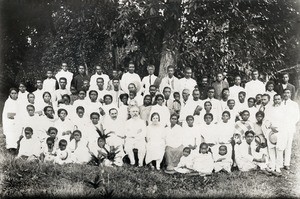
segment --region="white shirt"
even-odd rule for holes
[[[233,85],[233,86],[229,88],[230,94],[229,99],[234,99],[237,104],[238,101],[238,96],[239,92],[244,91],[246,90],[242,87],[240,86]]]
[[[180,92],[181,94],[184,89],[189,89],[190,93],[193,93],[191,92],[195,89],[194,88],[197,84],[197,83],[194,79],[190,78],[188,79],[184,77],[185,78],[182,78],[178,81],[180,81],[180,86],[181,90]]]
[[[166,146],[169,146],[173,148],[176,148],[182,145],[183,143],[183,137],[184,135],[182,127],[176,124],[173,128],[169,127],[167,127],[165,128],[166,132]]]
[[[257,94],[261,94],[265,93],[265,87],[264,83],[259,80],[252,80],[247,83],[246,83],[245,87],[246,93],[246,99],[250,98],[248,97],[253,97],[255,98]]]
[[[181,91],[180,85],[181,86],[180,82],[178,78],[174,76],[171,78],[170,78],[167,76],[165,77],[161,80],[160,88],[160,92],[163,93],[163,89],[166,87],[170,87],[171,89],[171,93],[178,92],[180,93]]]
[[[141,85],[138,86],[142,86],[141,83],[141,80],[139,75],[135,73],[130,74],[132,73],[126,72],[128,73],[123,74],[120,84],[121,84],[121,87],[124,92],[129,93],[128,89],[128,85],[131,83],[135,83],[135,84],[137,83]]]
[[[107,89],[109,80],[110,80],[108,75],[104,74],[98,75],[96,72],[95,74],[91,76],[90,81],[90,90],[93,90],[98,88],[97,83],[97,79],[100,77],[102,77],[104,81],[104,89]]]
[[[53,95],[56,89],[56,84],[57,80],[53,78],[48,79],[48,78],[44,80],[43,83],[43,87],[44,91],[48,91],[52,96],[53,98]]]
[[[35,104],[42,104],[40,103],[44,102],[43,97],[43,95],[45,91],[44,89],[39,90],[38,88],[37,90],[32,93],[35,95]]]
[[[65,77],[67,80],[66,88],[69,92],[70,91],[71,83],[71,82],[73,78],[73,74],[72,72],[60,70],[55,76],[58,82],[61,77]],[[60,89],[60,84],[59,87]]]
[[[149,88],[151,84],[152,86],[157,78],[157,76],[153,75],[147,75],[149,76],[145,76],[142,80],[142,87],[144,91],[144,95],[149,93]]]

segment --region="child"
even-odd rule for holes
[[[183,142],[184,147],[188,147],[193,150],[196,149],[197,146],[196,141],[197,137],[200,137],[201,135],[198,136],[199,129],[194,125],[194,117],[192,115],[188,115],[186,118],[186,123],[183,127],[184,132],[185,136],[184,135],[183,139],[184,137]]]
[[[235,105],[235,100],[233,99],[229,99],[227,102],[227,107],[223,110],[229,111],[229,112],[231,116],[231,120],[234,122],[238,121],[239,119],[239,113]]]
[[[75,130],[72,134],[72,138],[70,142],[69,149],[71,152],[71,157],[74,162],[75,163],[80,163],[78,164],[90,162],[91,156],[89,152],[88,143],[86,140],[82,139],[82,134],[80,130]]]
[[[53,137],[48,137],[46,140],[46,147],[42,147],[42,151],[40,155],[40,158],[42,162],[54,162],[56,155],[57,155],[56,152],[54,145],[54,141],[55,142]]]
[[[227,172],[231,172],[231,167],[233,163],[233,161],[231,157],[231,151],[227,149],[231,149],[231,145],[227,144],[228,145],[216,145],[216,148],[218,148],[218,152],[214,153],[213,152],[214,164],[214,168],[215,172],[219,172],[222,171]]]
[[[189,147],[185,147],[183,150],[183,155],[180,159],[179,163],[178,164],[178,165],[173,169],[179,173],[190,173],[194,171],[194,170],[191,169],[193,165],[192,163],[193,159],[193,156],[191,154],[191,149]]]
[[[67,145],[68,143],[65,139],[61,139],[59,142],[59,149],[57,151],[57,155],[55,159],[55,163],[60,164],[72,163],[72,161],[70,157],[70,153],[67,149]]]
[[[255,129],[253,127],[253,123],[249,121],[250,113],[248,110],[244,110],[243,112],[242,110],[241,116],[242,120],[241,121],[237,121],[235,124],[235,134],[240,134],[242,139],[246,138],[245,137],[245,132],[251,130]]]
[[[204,116],[205,123],[202,128],[202,138],[201,143],[204,142],[208,145],[211,146],[215,145],[217,142],[216,130],[216,126],[213,122],[212,124],[213,119],[213,115],[210,113],[206,113]],[[198,142],[199,143],[200,139]]]
[[[199,174],[199,175],[203,176],[211,174],[214,168],[214,162],[211,151],[210,153],[209,150],[209,145],[206,143],[201,143],[199,153],[194,156],[193,161],[192,169],[198,172]]]
[[[174,102],[173,100],[173,105],[172,109],[171,114],[175,113],[179,115],[180,113],[181,107],[180,96],[179,92],[174,92],[173,94]]]
[[[75,101],[79,98],[78,93],[75,87],[73,86],[71,86],[70,91],[71,92],[70,99],[70,104],[73,105],[74,101]]]
[[[46,91],[50,93],[52,94],[50,95],[53,95],[56,89],[56,86],[58,86],[58,84],[57,80],[53,77],[53,73],[52,70],[47,70],[47,77],[43,82],[43,87],[44,91]]]
[[[58,131],[55,127],[49,127],[48,132],[47,130],[47,135],[52,138],[53,138],[54,142],[54,149],[57,150],[58,148],[58,139],[57,135]]]
[[[234,130],[234,121],[233,123],[231,119],[230,121],[230,112],[228,111],[224,111],[222,114],[222,121],[218,123],[216,127],[217,127],[217,142],[220,144],[228,144],[230,143],[233,136]]]
[[[31,160],[37,160],[40,154],[40,141],[32,136],[33,134],[33,129],[30,127],[26,127],[24,131],[25,131],[25,138],[24,140],[24,136],[21,135],[19,142],[19,150],[17,158],[19,158],[30,161]]]

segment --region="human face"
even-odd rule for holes
[[[264,106],[268,104],[269,100],[267,96],[262,96],[262,100],[261,101]]]
[[[26,91],[26,86],[24,84],[20,84],[19,86],[19,90],[22,94],[23,93]]]
[[[136,91],[136,88],[134,84],[129,84],[128,87],[129,92],[132,91]]]
[[[249,144],[253,141],[254,137],[254,135],[250,133],[245,137],[247,143]]]
[[[229,110],[230,108],[232,110],[233,109],[235,105],[235,101],[233,100],[229,100],[228,103]]]
[[[49,136],[53,138],[56,138],[57,134],[58,133],[54,130],[52,130],[49,132]]]
[[[252,78],[253,80],[257,80],[259,76],[259,75],[258,71],[254,71],[252,74]]]
[[[64,119],[65,119],[67,115],[66,111],[61,111],[59,115],[60,119],[64,121]]]
[[[249,112],[244,112],[241,117],[242,117],[243,122],[244,121],[248,121],[248,120],[250,116]]]
[[[62,63],[62,67],[63,71],[67,71],[68,69],[68,67],[66,63]]]
[[[98,124],[99,120],[99,119],[98,115],[92,115],[91,118],[91,120],[94,125],[97,124]]]
[[[202,85],[205,86],[208,84],[208,78],[203,78],[202,81]]]
[[[27,130],[26,132],[25,130],[25,137],[26,139],[30,139],[31,138],[33,133],[32,132]]]
[[[126,96],[123,96],[121,100],[123,103],[123,104],[127,104],[128,100],[127,94]],[[150,99],[150,101],[151,101],[151,100]]]
[[[240,86],[241,82],[241,77],[237,76],[236,78],[235,76],[235,84],[236,86]]]
[[[96,66],[96,73],[99,75],[103,74],[102,73],[102,68],[100,66]]]
[[[79,66],[78,69],[79,74],[84,74],[85,70],[84,66]]]
[[[151,86],[150,88],[149,86],[149,92],[151,96],[155,96],[157,89],[155,87]]]
[[[76,88],[73,86],[70,87],[70,92],[74,95],[77,93]]]
[[[281,104],[281,100],[282,102],[281,96],[277,95],[279,96],[275,95],[277,96],[274,96],[274,101],[273,99],[274,103],[274,104],[279,105]]]
[[[187,101],[189,97],[189,95],[190,95],[188,91],[184,90],[183,89],[182,96],[185,101]]]
[[[193,93],[193,100],[195,101],[199,100],[200,96],[200,91],[198,90],[194,90]]]
[[[83,100],[84,99],[86,95],[84,91],[80,91],[78,95],[79,99]]]
[[[245,95],[244,95],[240,93],[239,92],[238,97],[239,101],[242,103],[244,103],[245,99]]]
[[[289,79],[289,77],[286,73],[284,76],[283,74],[283,81],[284,83],[288,83]]]
[[[262,97],[263,96],[259,94],[257,95],[256,96],[256,102],[259,103],[261,102]]]
[[[171,78],[174,76],[174,68],[169,68],[167,72],[168,73],[168,77]]]
[[[130,114],[132,118],[137,118],[139,115],[139,109],[137,108],[133,108],[130,110]]]
[[[176,116],[172,116],[170,119],[170,122],[172,126],[173,126],[178,123],[178,120]]]
[[[148,69],[147,70],[149,75],[153,75],[154,73],[154,68],[152,67],[148,67]]]
[[[193,127],[194,119],[190,117],[188,117],[186,121],[189,127]]]
[[[269,84],[267,88],[268,92],[269,90],[270,92],[274,90],[274,85],[273,84]]]
[[[161,97],[158,97],[157,100],[157,104],[161,106],[162,106],[162,105],[164,101],[165,100]]]
[[[97,82],[96,82],[99,89],[102,90],[104,86],[104,80],[102,79],[97,79]]]
[[[229,95],[230,95],[229,90],[224,90],[222,93],[222,97],[226,99],[228,99]]]
[[[70,101],[68,97],[63,97],[63,101],[65,105],[69,105],[70,103]]]
[[[218,74],[217,77],[217,81],[221,82],[223,79],[223,75],[222,74]]]
[[[112,103],[112,98],[110,96],[106,96],[104,99],[105,106],[106,105],[108,105]]]
[[[248,102],[248,107],[250,108],[254,106],[254,104],[255,104],[253,99],[249,99]]]
[[[33,107],[27,107],[27,111],[30,116],[34,116],[35,110]]]
[[[53,118],[54,116],[53,117],[54,111],[52,107],[48,107],[45,112],[45,115],[49,118]]]
[[[152,123],[154,124],[158,124],[159,122],[159,116],[158,115],[154,115],[152,118]]]
[[[183,152],[183,156],[186,157],[190,155],[190,151],[188,150],[184,150]]]
[[[209,89],[207,95],[208,97],[208,98],[212,99],[214,96],[214,89],[210,89],[210,91]]]
[[[112,72],[112,76],[115,78],[118,77],[118,71],[117,70],[113,70]]]
[[[112,110],[111,110],[109,114],[111,118],[115,120],[116,118],[117,120],[118,112],[118,111],[114,109]]]
[[[51,97],[49,93],[46,93],[43,98],[44,100],[44,102],[49,103],[51,99]]]
[[[119,88],[120,82],[117,80],[113,80],[113,83],[112,81],[114,88]]]
[[[18,96],[18,94],[16,90],[12,90],[10,93],[10,98],[14,100],[17,100]]]
[[[167,88],[166,87],[163,91],[163,96],[164,94],[165,99],[169,99],[171,94],[171,89]]]
[[[28,97],[28,102],[33,104],[35,100],[35,95],[33,94],[29,94]]]
[[[52,78],[53,76],[53,75],[52,71],[47,71],[47,74],[46,74],[48,78]]]
[[[40,89],[40,91],[43,87],[43,82],[41,80],[37,80],[36,83],[37,89]]]
[[[206,115],[204,118],[204,120],[208,126],[213,120],[213,117],[212,119],[211,115]]]
[[[134,73],[135,68],[134,64],[129,64],[128,71],[130,73]]]
[[[179,94],[175,94],[174,97],[174,99],[180,101],[180,95]]]
[[[107,142],[103,139],[99,139],[98,141],[98,145],[100,148],[104,148],[104,147],[106,143]]]
[[[284,101],[285,100],[287,100],[291,98],[291,91],[289,90],[285,90],[283,94]]]
[[[262,114],[258,114],[257,116],[256,114],[256,119],[258,123],[262,122],[262,121],[264,118]]]
[[[144,106],[148,106],[151,105],[151,97],[147,96],[144,98]]]
[[[47,141],[47,145],[49,149],[53,149],[52,148],[54,145],[55,144],[51,141]]]
[[[66,80],[62,79],[60,80],[59,81],[59,82],[61,89],[65,89],[66,88],[66,84],[67,84]]]
[[[200,153],[204,154],[208,152],[208,146],[207,145],[203,145],[200,150]]]
[[[191,79],[192,74],[192,70],[190,69],[189,69],[185,71],[185,78],[189,79],[190,77]]]
[[[221,155],[222,156],[227,154],[227,148],[225,147],[220,147],[219,150],[219,155]]]
[[[66,149],[67,145],[64,143],[62,144],[60,144],[59,147],[61,151],[64,151]]]
[[[227,123],[230,118],[230,117],[227,113],[223,113],[222,116],[222,121],[225,123]]]
[[[84,114],[85,111],[82,109],[78,109],[76,113],[77,113],[77,115],[81,118],[83,118]]]
[[[90,100],[93,102],[95,102],[97,100],[98,94],[95,92],[91,92],[89,95]]]
[[[81,137],[80,133],[76,132],[73,134],[73,136],[75,140],[76,141],[80,141]]]
[[[210,111],[212,108],[212,107],[211,103],[207,102],[204,104],[204,108],[206,111]]]

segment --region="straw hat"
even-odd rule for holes
[[[262,147],[260,148],[265,148],[267,146],[266,143],[266,139],[263,134],[259,134],[261,135],[256,135],[255,137],[255,141]]]
[[[274,146],[277,142],[277,137],[276,133],[278,132],[271,131],[269,134],[269,139],[270,143],[274,144]]]

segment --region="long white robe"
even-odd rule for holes
[[[77,143],[77,147],[76,148],[76,143],[75,139],[72,139],[69,144],[68,147],[71,152],[71,157],[73,162],[76,163],[83,164],[81,163],[86,163],[91,160],[91,156],[89,152],[88,143],[88,141],[84,139],[79,140]]]
[[[165,106],[163,105],[161,106],[157,104],[157,105],[152,106],[150,113],[149,122],[150,123],[151,123],[150,118],[151,120],[151,115],[156,112],[157,113],[159,114],[160,118],[160,124],[164,127],[169,124],[170,118],[170,114],[169,109]]]

